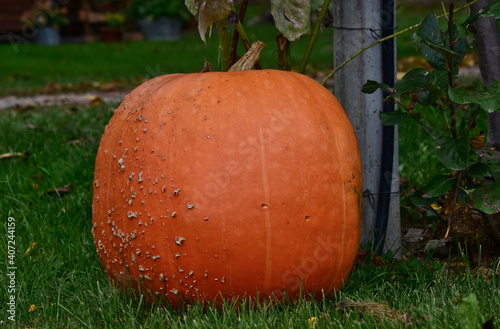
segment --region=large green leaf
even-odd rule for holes
[[[460,38],[457,43],[460,47],[457,46],[456,49],[452,50],[442,45],[434,44],[430,42],[426,39],[421,39],[424,41],[420,46],[420,51],[422,55],[432,67],[438,70],[443,70],[447,68],[447,60],[450,59],[457,65],[463,58],[465,54],[464,39]],[[456,51],[456,50],[460,50],[460,53]]]
[[[436,14],[432,13],[423,20],[421,25],[417,33],[418,36],[424,39],[428,42],[432,44],[438,45],[442,45],[441,32],[439,28],[439,23]]]
[[[379,116],[380,116],[381,121],[382,125],[386,126],[390,126],[398,124],[407,120],[411,118],[411,116],[408,112],[404,112],[400,110],[396,110],[398,111],[388,112],[380,112]]]
[[[416,34],[416,42],[420,50],[421,54],[433,68],[442,70],[447,68],[444,62],[445,59],[441,53],[432,47],[443,47],[442,39],[438,21],[437,17],[434,13],[427,16],[423,21],[419,29]]]
[[[201,39],[206,42],[205,36],[207,29],[211,26],[214,21],[218,21],[226,17],[230,13],[232,0],[185,0],[186,6],[190,12],[194,15],[198,14],[198,27]]]
[[[412,203],[416,206],[425,207],[431,206],[438,198],[439,197],[428,197],[428,195],[422,196],[425,193],[420,189],[419,189],[412,195],[410,199]]]
[[[449,191],[452,187],[452,184],[454,179],[448,175],[437,175],[432,178],[427,185],[423,188],[423,192],[427,194],[428,197],[435,197],[440,196],[444,194]]]
[[[466,49],[466,41],[462,34],[460,29],[454,24],[452,30],[454,44],[452,50],[448,46],[448,42],[447,35],[443,36],[441,34],[437,17],[434,13],[427,16],[416,34],[416,42],[419,46],[421,55],[425,58],[432,67],[439,70],[445,70],[447,67],[447,60],[453,60],[454,64],[458,64],[462,60],[465,55]]]
[[[492,176],[492,171],[489,164],[484,163],[477,163],[468,168],[467,173],[468,171],[468,176],[475,178],[490,177]]]
[[[390,87],[386,84],[377,82],[377,81],[372,80],[368,80],[362,87],[362,92],[364,93],[371,94],[373,93],[380,88],[383,91],[389,94],[391,91]]]
[[[500,110],[500,80],[496,80],[489,86],[481,89],[474,94],[471,94],[466,91],[467,90],[455,88],[449,88],[449,96],[452,101],[459,104],[468,104],[473,103],[478,104],[485,110],[491,113],[495,111]]]
[[[423,42],[420,46],[420,52],[421,54],[425,59],[434,69],[439,70],[444,70],[446,69],[446,65],[445,58],[442,54],[434,49],[431,48],[428,44],[424,43]]]
[[[462,170],[466,168],[468,157],[469,159],[469,152],[470,144],[469,146],[468,136],[461,136],[455,139],[449,136],[444,136],[435,139],[436,153],[438,160],[442,162],[446,167],[452,170]]]
[[[310,26],[310,20],[311,0],[271,0],[271,10],[275,23],[276,27],[283,35],[287,39],[291,41],[297,40],[300,36],[309,32]]]
[[[433,50],[439,53],[444,57],[446,57],[454,59],[461,59],[463,56],[454,49],[455,50],[450,50],[450,49],[444,46],[431,43],[426,40],[423,41]]]
[[[425,107],[431,105],[435,103],[438,99],[437,95],[436,95],[432,93],[428,90],[425,91],[419,94],[419,96],[418,103]]]
[[[454,65],[458,65],[462,60],[465,56],[467,51],[467,41],[465,36],[461,28],[454,23],[452,27],[453,31],[453,36],[452,34],[454,44],[453,48],[453,52],[454,52],[459,55],[459,57],[453,59],[454,63]]]
[[[425,88],[430,91],[437,95],[442,95],[448,88],[448,72],[445,70],[432,70],[427,76],[428,83]],[[455,68],[453,75],[458,74],[458,68]]]
[[[394,88],[398,94],[406,94],[411,93],[416,90],[424,88],[427,85],[428,81],[427,75],[430,73],[428,71],[422,68],[418,68],[411,70],[404,75],[394,86]]]

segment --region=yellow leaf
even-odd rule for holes
[[[314,329],[317,323],[317,319],[316,317],[312,317],[308,319],[308,324],[309,322],[310,326],[311,324]]]
[[[25,254],[25,256],[27,256],[31,250],[35,249],[34,248],[38,243],[36,242],[34,243],[32,243],[32,244],[27,250]]]
[[[33,304],[31,304],[29,308],[29,312],[31,312],[35,311],[35,310],[43,307],[44,306],[37,307]]]
[[[91,98],[90,104],[91,106],[95,106],[100,105],[104,102],[102,98],[99,96],[97,96],[92,99]]]
[[[432,209],[435,209],[433,210],[438,211],[442,209],[442,206],[437,205],[439,204],[434,203],[432,204],[431,205]]]

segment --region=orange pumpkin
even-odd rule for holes
[[[144,83],[129,94],[115,112],[103,135],[96,161],[93,206],[93,232],[98,254],[106,272],[111,279],[123,283],[140,282],[141,288],[166,297],[175,305],[181,300],[213,300],[219,297],[280,297],[285,293],[293,298],[305,292],[318,298],[340,288],[351,271],[359,247],[362,191],[360,156],[354,132],[341,106],[331,93],[314,80],[296,73],[272,70],[162,75]]]

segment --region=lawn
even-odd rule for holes
[[[257,328],[459,328],[475,328],[491,319],[497,327],[500,323],[496,317],[500,308],[499,279],[500,263],[496,262],[488,269],[469,265],[468,255],[450,255],[448,259],[438,260],[430,255],[399,260],[371,255],[360,256],[351,275],[342,290],[320,301],[312,301],[305,297],[294,304],[259,305],[227,301],[222,309],[194,304],[181,310],[173,310],[160,301],[152,303],[120,291],[109,283],[96,253],[91,228],[92,183],[96,151],[103,131],[118,103],[97,103],[90,106],[59,106],[9,109],[0,111],[0,231],[1,268],[15,267],[16,324],[8,320],[7,308],[1,307],[0,325],[15,328]],[[0,97],[15,94],[41,93],[49,80],[63,86],[70,91],[105,89],[131,89],[149,77],[176,72],[195,72],[201,70],[206,59],[216,66],[218,62],[217,36],[205,46],[194,31],[188,31],[182,40],[177,42],[155,42],[139,41],[120,43],[65,44],[57,47],[22,45],[17,49],[8,44],[0,44],[0,53],[5,54],[0,62]],[[408,178],[410,185],[422,183],[435,168],[437,161],[432,156],[434,147],[414,123],[407,121],[400,126],[400,148],[402,176]],[[329,28],[320,36],[307,73],[327,72],[332,69],[332,33]],[[253,41],[262,35],[268,46],[260,59],[264,67],[277,68],[273,27],[262,25],[246,30]],[[11,270],[0,272],[0,303],[6,306],[11,295]],[[292,46],[296,56],[291,60],[295,66],[299,65],[307,39],[303,38]],[[423,16],[413,17],[411,9],[401,7],[399,12],[408,18],[400,28],[418,22]],[[410,40],[402,38],[397,51],[408,56],[412,53]],[[15,254],[8,254],[8,241],[15,241]],[[476,129],[485,129],[483,122]]]

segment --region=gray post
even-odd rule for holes
[[[400,252],[400,214],[397,127],[396,127],[394,142],[393,173],[384,175],[381,174],[383,128],[380,122],[379,113],[383,108],[383,94],[380,90],[372,94],[365,94],[361,92],[363,84],[370,80],[382,82],[383,78],[383,61],[384,51],[395,51],[395,49],[384,49],[380,44],[367,50],[338,71],[334,77],[334,93],[344,108],[354,128],[360,149],[363,169],[363,218],[361,244],[365,245],[372,242],[375,229],[381,180],[392,176],[388,223],[385,239],[385,250]],[[377,1],[349,0],[341,0],[334,3],[334,17],[333,21],[334,29],[334,67],[338,66],[359,50],[377,40],[385,28],[392,28],[388,24],[381,0]],[[395,11],[395,2],[392,2],[391,10]]]

